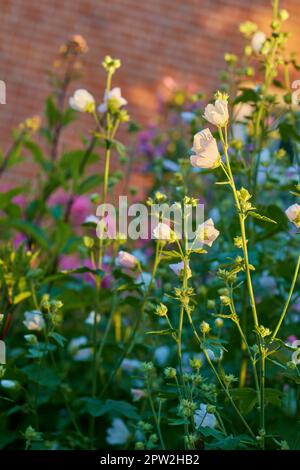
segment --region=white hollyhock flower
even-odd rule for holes
[[[127,427],[122,419],[118,418],[113,418],[111,427],[107,429],[107,435],[106,440],[108,444],[113,445],[125,445],[128,440],[130,436],[130,433]]]
[[[127,372],[131,372],[135,370],[137,370],[141,368],[141,361],[140,361],[136,359],[129,359],[125,358],[122,362],[121,367],[121,369],[127,371]]]
[[[172,270],[177,276],[183,276],[184,272],[184,262],[182,261],[174,264],[170,264],[169,266]],[[193,276],[188,262],[187,263],[187,279],[188,279]]]
[[[199,409],[195,411],[194,418],[195,425],[198,430],[200,426],[201,427],[204,427],[215,428],[217,424],[217,420],[214,414],[210,413],[207,412],[207,405],[205,404],[200,404],[200,408]]]
[[[86,361],[90,359],[92,356],[92,348],[88,347],[83,347],[88,345],[88,338],[85,336],[79,336],[81,337],[74,338],[71,340],[68,346],[68,350],[71,355],[72,355],[74,360],[78,362]]]
[[[112,104],[112,107],[118,109],[124,106],[128,103],[126,99],[122,97],[120,87],[115,87],[109,91],[105,91],[103,103],[98,107],[98,111],[102,113],[106,112],[108,108],[109,104]]]
[[[196,153],[189,158],[193,167],[200,168],[215,168],[220,165],[220,156],[216,140],[212,135],[210,130],[207,128],[197,133],[194,137],[193,146],[192,150]]]
[[[219,361],[223,359],[223,351],[221,348],[216,354],[213,350],[209,349],[206,349],[207,354],[211,361],[215,362]],[[203,355],[203,363],[205,360],[205,355]]]
[[[161,240],[169,241],[173,241],[175,239],[175,235],[174,231],[170,228],[170,226],[165,223],[161,222],[160,223],[159,222],[155,228],[154,227],[153,234],[154,238]]]
[[[88,215],[85,219],[84,223],[86,224],[88,223],[92,223],[97,225],[100,221],[100,219],[94,215],[93,214],[89,214],[91,215]]]
[[[226,100],[222,99],[217,99],[214,104],[209,104],[205,107],[204,116],[205,119],[212,124],[219,127],[224,127],[228,121],[229,117],[228,108],[228,104]]]
[[[23,323],[29,331],[30,330],[41,331],[45,326],[45,321],[40,311],[39,310],[36,310],[32,311],[27,311],[24,313],[25,319]]]
[[[290,206],[285,212],[289,220],[294,223],[297,227],[300,227],[300,205],[298,204],[294,204]]]
[[[259,54],[262,48],[262,47],[266,40],[266,35],[265,33],[261,31],[258,31],[254,33],[254,34],[251,41],[251,45],[253,50],[256,54]]]
[[[2,387],[9,390],[14,390],[18,388],[19,387],[19,383],[17,381],[13,380],[4,379],[0,381]]]
[[[207,245],[211,247],[213,243],[219,235],[221,233],[214,227],[214,223],[212,219],[210,218],[202,224],[197,228],[197,237],[202,243]]]
[[[77,111],[84,112],[93,112],[95,108],[95,102],[94,98],[87,90],[83,89],[79,89],[74,92],[73,96],[69,98],[69,104],[71,108]]]
[[[116,259],[116,263],[120,266],[129,269],[133,269],[137,266],[138,262],[137,258],[133,255],[125,251],[119,251],[118,255]]]
[[[96,313],[95,311],[91,311],[88,316],[85,320],[85,324],[92,326],[94,326],[95,320],[95,315],[96,317],[96,321],[97,325],[99,323],[101,319],[101,315]]]

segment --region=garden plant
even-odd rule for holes
[[[244,47],[240,57],[225,51],[219,89],[212,97],[172,82],[167,98],[160,101],[157,125],[142,129],[129,115],[130,106],[118,85],[118,76],[122,73],[121,60],[105,56],[102,63],[107,79],[97,97],[77,85],[84,83],[84,57],[88,50],[86,40],[78,34],[61,47],[49,75],[52,91],[45,103],[44,116],[29,117],[13,131],[11,147],[0,158],[0,293],[0,359],[0,449],[55,450],[88,449],[193,450],[299,450],[300,302],[297,279],[300,265],[298,230],[300,226],[299,184],[300,116],[296,90],[291,84],[300,69],[296,55],[287,52],[289,35],[284,26],[289,14],[274,0],[269,31],[263,32],[250,20],[239,25]],[[118,209],[118,195],[127,196],[129,203],[140,203],[157,217],[153,228],[134,224],[136,231],[145,235],[136,240],[121,231],[103,205],[109,203]],[[38,168],[35,180],[8,184],[7,171],[20,171],[30,158]],[[191,209],[189,214],[182,210],[183,237],[178,236],[174,220],[156,208],[162,205]],[[65,132],[76,135],[80,118],[87,120],[90,131],[76,139],[80,144],[69,149],[61,144]],[[142,177],[151,177],[152,187],[148,194],[129,185],[131,171],[136,171],[138,162]],[[200,203],[205,216],[198,225],[193,214]],[[195,226],[192,241],[186,231],[188,220]]]

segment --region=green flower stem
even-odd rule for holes
[[[193,331],[194,335],[198,342],[202,351],[203,351],[207,361],[215,376],[222,389],[229,400],[232,406],[241,420],[247,430],[251,436],[251,437],[255,438],[255,436],[253,432],[247,422],[244,418],[241,413],[230,394],[229,390],[228,389],[224,384],[218,372],[214,366],[206,350],[203,345],[202,341],[198,334],[191,316],[188,312],[188,315],[189,321]]]
[[[256,362],[252,354],[248,343],[244,333],[241,328],[239,321],[235,323],[236,324],[239,331],[242,339],[246,347],[252,366],[253,370],[254,377],[256,388],[258,395],[258,399],[259,397],[259,387],[258,376],[256,366]],[[258,402],[259,404],[259,399]]]
[[[80,438],[84,441],[86,441],[85,437],[81,431],[69,402],[69,400],[63,388],[61,386],[60,391],[64,400],[65,404],[67,410],[71,421],[73,425],[75,430]],[[52,351],[50,350],[49,352],[50,358],[52,362],[54,370],[58,373],[59,373],[57,362],[54,355]],[[48,336],[49,332],[47,327],[46,325],[47,331],[43,330],[45,341],[48,347],[49,343],[49,339]]]
[[[102,199],[101,203],[103,206],[103,208],[101,216],[101,221],[103,220],[104,212],[104,205],[106,204],[108,188],[109,177],[110,159],[111,153],[110,144],[108,143],[106,147],[105,156],[105,162],[104,179],[103,188]],[[104,239],[102,235],[102,233],[99,239],[99,249],[98,266],[100,270],[102,268],[103,250],[103,243]]]
[[[279,4],[279,0],[273,0],[273,19],[274,21],[278,19],[278,12]]]
[[[300,265],[300,256],[299,254],[298,258],[293,278],[289,293],[282,313],[277,325],[272,336],[272,341],[275,339],[281,326],[287,312],[296,283],[298,277]]]
[[[149,379],[149,375],[148,372],[146,378],[146,382],[148,397],[153,416],[156,426],[156,428],[159,439],[162,449],[162,451],[166,449],[161,431],[160,422],[160,420],[156,412],[155,407],[152,396],[151,388]]]
[[[238,213],[241,231],[243,251],[245,264],[247,282],[250,299],[250,302],[253,316],[254,324],[256,328],[259,326],[258,317],[256,309],[256,305],[251,278],[249,258],[248,254],[246,233],[245,226],[245,216],[242,212],[240,204],[237,193],[236,187],[231,168],[228,152],[227,127],[225,127],[224,137],[223,135],[222,128],[219,127],[219,132],[224,151],[226,161],[226,165],[227,173],[225,172],[226,176],[230,175],[229,176],[229,182],[232,189]]]
[[[205,348],[202,347],[202,350],[205,356],[207,361],[218,381],[222,389],[226,395],[230,402],[232,406],[241,420],[251,437],[255,438],[255,436],[253,432],[245,419],[238,408],[230,394],[229,390],[228,389],[224,384],[212,362]]]
[[[265,350],[264,348],[261,354],[261,385],[260,390],[261,394],[260,399],[260,421],[261,441],[261,445],[262,449],[264,449],[265,443],[265,361],[266,357]]]
[[[99,365],[100,366],[103,350],[109,333],[113,322],[113,320],[117,310],[116,305],[117,296],[116,295],[116,291],[114,291],[115,293],[113,297],[113,299],[110,313],[108,318],[107,321],[106,327],[104,332],[97,352],[96,359],[96,364],[98,373],[101,375],[100,369]],[[95,320],[96,318],[97,314],[96,316],[95,314]]]
[[[238,213],[241,231],[243,252],[245,265],[247,284],[255,329],[258,330],[259,324],[251,276],[247,245],[246,231],[245,226],[245,214],[242,212],[232,172],[228,153],[228,149],[227,126],[225,126],[224,135],[223,135],[222,128],[219,127],[219,132],[223,147],[226,161],[227,171],[230,177],[229,182],[232,189]],[[260,421],[263,430],[264,428],[264,397],[265,375],[265,363],[264,350],[260,336],[258,343],[259,343],[261,367],[260,394],[260,399],[259,403],[260,407]]]
[[[238,317],[236,311],[233,299],[231,293],[231,302],[230,307],[234,320],[233,320],[237,327],[248,354],[251,362],[253,371],[256,390],[259,407],[260,407],[260,390],[258,377],[255,358],[251,352],[247,339],[243,331]]]
[[[145,308],[150,294],[152,290],[153,283],[156,275],[156,273],[160,260],[162,248],[162,245],[160,241],[157,241],[156,246],[156,252],[150,280],[148,287],[144,295],[143,302],[141,308],[141,312],[137,319],[135,326],[133,330],[126,349],[119,360],[116,366],[112,372],[103,389],[101,394],[101,398],[103,396],[111,383],[126,356],[130,354],[135,345],[135,341],[137,332],[138,332],[139,328],[143,321],[145,312]]]

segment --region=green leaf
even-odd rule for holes
[[[49,97],[46,102],[45,112],[49,127],[52,128],[53,128],[56,122],[58,121],[59,117],[59,112],[56,106],[52,97]]]
[[[104,415],[106,412],[103,401],[95,398],[91,398],[87,397],[80,400],[82,402],[83,402],[84,407],[84,411],[94,417],[98,417]]]
[[[170,250],[168,251],[164,251],[162,252],[162,256],[161,260],[162,262],[164,261],[168,262],[177,260],[182,259],[182,257],[180,253],[175,250]]]
[[[88,397],[81,400],[84,404],[84,411],[91,415],[91,416],[98,417],[108,413],[117,414],[133,420],[139,420],[140,416],[137,412],[137,408],[129,403],[122,401],[118,401],[109,399],[104,402],[104,401],[97,399]]]
[[[42,367],[37,364],[32,364],[23,368],[22,371],[25,373],[29,380],[42,386],[45,386],[51,388],[55,388],[60,384],[61,380],[59,376],[51,369],[44,366]]]
[[[38,163],[46,172],[50,172],[53,167],[53,166],[52,162],[44,158],[43,152],[41,148],[35,142],[31,141],[26,141],[25,145],[26,147],[31,153],[36,163]]]
[[[277,224],[277,222],[272,219],[262,215],[258,213],[253,211],[249,211],[248,213],[247,211],[247,215],[249,215],[259,220],[271,223]]]
[[[277,205],[272,204],[267,206],[263,205],[258,205],[257,209],[259,214],[269,218],[273,220],[276,220],[277,224],[270,224],[266,225],[266,223],[257,219],[256,223],[261,225],[265,230],[258,234],[258,240],[261,241],[265,239],[269,238],[280,232],[284,232],[288,230],[288,220],[285,213]]]
[[[91,175],[88,177],[83,181],[81,183],[79,186],[77,191],[78,195],[81,195],[88,192],[98,186],[100,187],[101,184],[103,179],[102,176],[93,174],[95,175]]]
[[[241,92],[234,101],[234,104],[243,103],[252,102],[256,103],[259,99],[259,95],[253,89],[249,88],[241,88],[240,90]]]
[[[59,346],[64,347],[64,346],[67,341],[67,339],[63,336],[55,332],[50,332],[48,336],[54,339]]]
[[[114,143],[114,145],[120,157],[122,158],[126,157],[127,152],[126,150],[126,146],[119,141],[115,140]]]
[[[13,303],[14,305],[18,304],[24,300],[32,296],[32,293],[29,291],[25,291],[16,295],[13,299]]]
[[[199,254],[203,254],[207,253],[207,250],[200,248],[198,249],[194,249],[190,252],[192,253]]]
[[[204,427],[200,426],[198,430],[204,437],[212,437],[219,440],[223,438],[224,438],[224,434],[220,431],[217,430],[213,428],[208,427]]]
[[[280,133],[281,139],[285,142],[286,142],[290,139],[294,141],[300,142],[300,135],[297,133],[296,128],[294,125],[289,123],[285,121],[284,121],[279,124],[278,128]]]
[[[169,328],[169,329],[162,330],[156,331],[150,331],[145,334],[152,335],[156,335],[160,336],[172,334],[176,333],[176,330],[174,329]]]
[[[170,419],[168,422],[169,425],[174,426],[179,426],[189,424],[189,421],[182,418],[177,418],[179,419]]]
[[[123,401],[119,401],[108,399],[105,404],[105,405],[107,412],[112,413],[117,413],[125,417],[130,419],[139,420],[140,416],[137,411],[137,408],[131,404],[127,402]]]
[[[30,222],[23,220],[16,220],[18,221],[13,221],[12,226],[19,230],[29,237],[29,238],[33,238],[41,247],[46,249],[47,251],[49,248],[50,242],[42,228]]]
[[[71,123],[71,122],[75,121],[76,117],[76,112],[71,108],[66,108],[61,115],[61,123],[64,127]]]
[[[251,388],[243,387],[245,388],[241,388],[231,389],[230,393],[234,401],[238,401],[240,410],[242,414],[247,414],[252,411],[257,402],[257,391]]]
[[[265,401],[267,404],[271,404],[276,406],[281,407],[282,403],[282,398],[283,394],[280,390],[269,388],[265,388]]]
[[[51,282],[55,281],[53,280],[66,279],[69,275],[70,279],[72,275],[89,273],[103,277],[104,273],[104,271],[97,269],[94,270],[87,267],[80,267],[80,268],[69,270],[61,271],[49,276],[42,281],[46,283]]]

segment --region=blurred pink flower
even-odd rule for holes
[[[72,204],[71,211],[70,216],[71,214],[71,220],[74,225],[81,225],[85,220],[89,213],[93,212],[93,205],[89,198],[85,196],[76,196]]]
[[[288,343],[290,343],[292,345],[294,341],[296,341],[299,339],[294,335],[290,335],[287,339]]]
[[[17,249],[22,243],[26,242],[27,238],[26,237],[23,233],[17,233],[13,239],[13,243],[14,249]]]
[[[53,193],[51,195],[48,201],[48,203],[49,207],[53,207],[59,205],[66,205],[68,201],[69,196],[65,190],[61,188],[59,188]]]
[[[26,199],[24,195],[20,194],[20,195],[15,196],[12,200],[13,203],[17,205],[22,209],[25,209],[27,204]]]
[[[130,269],[134,269],[137,266],[138,262],[137,258],[133,255],[125,251],[119,251],[116,261],[119,266]]]
[[[70,270],[78,268],[80,263],[79,258],[77,254],[71,254],[69,255],[64,255],[60,258],[59,265],[59,269],[62,270]]]
[[[71,222],[75,225],[80,225],[84,222],[86,218],[93,210],[93,204],[87,196],[73,196],[73,200],[71,205],[70,214],[70,218]],[[49,197],[48,204],[49,207],[62,206],[66,209],[68,204],[69,204],[71,195],[67,193],[64,189],[60,188]]]

